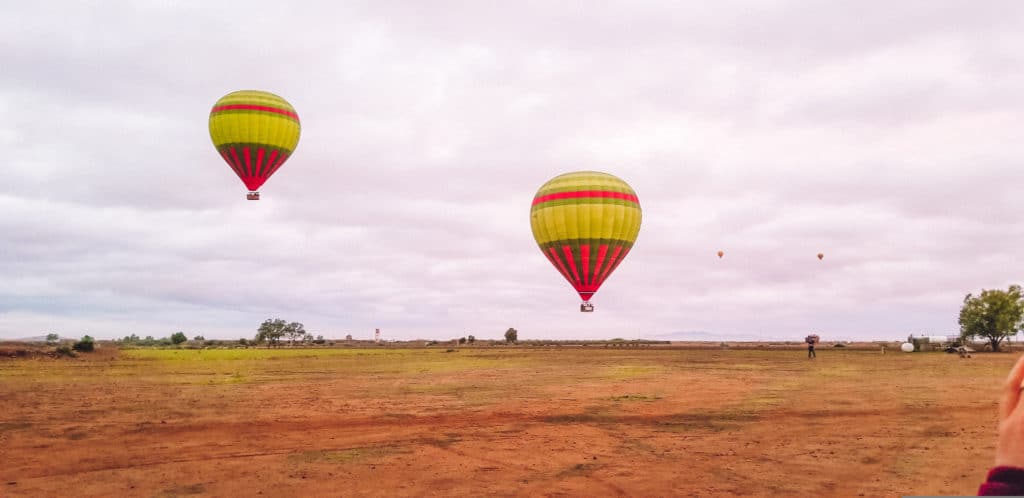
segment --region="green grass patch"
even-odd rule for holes
[[[454,444],[462,441],[461,435],[456,433],[446,433],[441,437],[432,437],[419,440],[420,443],[426,444],[442,448],[446,448]]]
[[[618,365],[610,368],[605,376],[606,378],[617,379],[630,379],[654,376],[658,375],[664,372],[664,367],[660,365]]]
[[[702,431],[719,432],[731,430],[738,430],[747,424],[759,421],[761,417],[756,414],[735,410],[728,409],[724,410],[715,410],[676,414],[658,423],[662,430],[670,432],[687,432]]]
[[[343,464],[351,463],[364,460],[378,460],[393,454],[400,453],[409,453],[396,446],[375,446],[373,447],[363,447],[338,450],[314,450],[306,451],[289,455],[287,459],[289,463],[320,463]]]
[[[168,488],[162,491],[158,494],[156,496],[163,498],[192,495],[199,495],[205,493],[205,488],[204,484],[198,483],[199,484],[183,485],[179,485]]]
[[[299,358],[378,358],[385,357],[393,359],[427,353],[436,353],[432,351],[411,349],[349,349],[327,348],[319,349],[291,348],[250,348],[248,349],[207,349],[203,350],[167,349],[142,349],[126,350],[121,353],[123,357],[144,360],[183,361],[223,361],[288,359]]]

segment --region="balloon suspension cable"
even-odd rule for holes
[[[246,195],[247,200],[260,200],[260,193],[257,191],[251,191]]]

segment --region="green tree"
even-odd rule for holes
[[[176,345],[183,343],[187,341],[187,337],[183,332],[179,331],[171,335],[170,339],[172,343]]]
[[[468,343],[471,344],[475,343],[476,338],[472,335],[469,335],[467,339]]]
[[[993,351],[999,351],[1001,342],[1007,337],[1015,334],[1024,328],[1024,299],[1021,287],[1017,285],[1011,285],[1007,291],[997,290],[982,290],[981,295],[975,296],[969,293],[965,296],[959,318],[959,323],[961,327],[961,338],[981,337],[989,341]]]
[[[46,337],[46,343],[51,345],[57,343],[59,340],[59,335],[55,333],[49,333]]]
[[[467,338],[465,337],[460,337],[458,341],[459,344],[464,344],[467,342]]]
[[[509,328],[505,333],[504,336],[507,343],[513,343],[517,342],[518,338],[517,334],[517,330],[513,328]]]
[[[285,336],[289,324],[285,321],[281,319],[267,319],[259,326],[255,340],[256,343],[267,343],[268,347],[273,346],[279,346],[280,339]]]
[[[292,345],[294,345],[296,339],[302,340],[307,333],[304,328],[303,324],[298,322],[291,322],[286,325],[284,329],[284,333],[290,340]]]
[[[193,340],[198,342],[199,341],[205,341],[205,339],[202,335],[198,335],[194,337]]]
[[[94,340],[90,335],[86,335],[81,338],[82,339],[73,345],[73,350],[81,352],[92,352],[94,349]]]

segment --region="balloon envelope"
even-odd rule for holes
[[[271,93],[253,90],[230,92],[215,103],[209,115],[209,128],[211,139],[220,154],[249,190],[255,192],[281,167],[294,151],[299,140],[301,128],[299,118],[293,107],[284,99]]]
[[[906,352],[904,353],[909,353],[914,351],[914,345],[911,343],[903,343],[901,346],[901,351]]]
[[[717,254],[719,258],[722,258],[724,255],[724,251],[718,251]]]
[[[563,277],[570,283],[584,301],[588,301],[631,250],[640,229],[642,213],[636,193],[626,182],[610,174],[590,171],[583,171],[559,175],[542,185],[533,199],[530,216],[532,232],[542,252]]]
[[[817,256],[818,259],[821,260],[823,259],[824,255],[823,253],[818,253]]]

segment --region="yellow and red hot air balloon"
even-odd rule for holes
[[[818,259],[821,260],[823,259],[824,255],[823,253],[818,253],[817,256]]]
[[[721,259],[724,255],[724,251],[719,250],[717,253],[718,257]]]
[[[530,216],[532,232],[542,252],[559,272],[573,287],[583,300],[580,311],[592,311],[591,298],[633,247],[641,225],[642,213],[636,193],[626,182],[610,174],[590,171],[583,171],[559,175],[541,186],[533,199]]]
[[[209,128],[211,139],[220,154],[249,190],[248,200],[259,200],[259,189],[270,176],[277,172],[294,151],[299,140],[301,129],[299,118],[295,110],[285,99],[268,92],[252,90],[243,90],[227,94],[214,104],[209,117]]]

